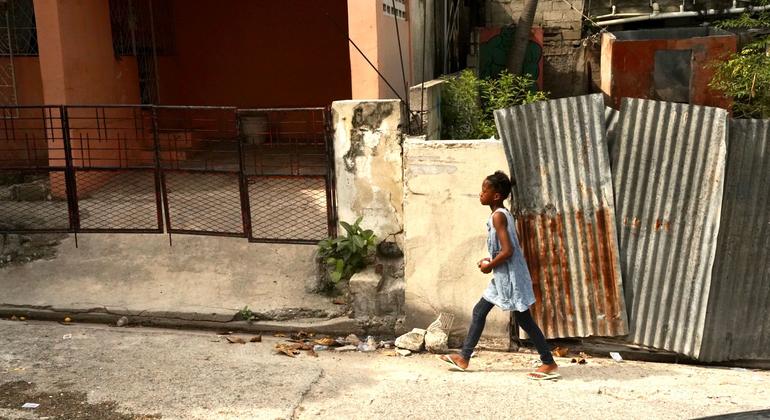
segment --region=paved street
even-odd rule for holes
[[[274,346],[286,339],[266,335],[260,343],[229,344],[225,337],[209,331],[182,331],[44,322],[1,320],[0,325],[0,418],[21,419],[166,419],[411,418],[505,418],[678,419],[770,408],[770,372],[633,362],[616,363],[610,359],[589,358],[587,365],[569,365],[569,359],[561,359],[563,379],[555,382],[533,382],[524,377],[535,357],[526,353],[511,354],[481,351],[467,373],[450,372],[431,355],[389,356],[383,350],[375,353],[343,353],[320,351],[317,358],[303,352],[295,358],[275,353]],[[40,403],[37,409],[21,409],[22,403]]]

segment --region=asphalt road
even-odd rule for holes
[[[294,358],[275,352],[275,344],[284,343],[286,338],[265,336],[261,343],[229,344],[226,337],[209,331],[184,331],[0,320],[0,419],[180,419],[399,418],[422,419],[460,418],[649,419],[683,419],[770,408],[770,372],[635,362],[616,362],[610,359],[591,358],[583,365],[571,364],[569,359],[560,359],[562,380],[541,383],[525,378],[537,356],[527,353],[482,352],[473,359],[470,372],[451,372],[432,355],[390,356],[388,351],[342,353],[320,350],[316,358],[304,351]],[[38,403],[38,408],[21,408],[24,403]],[[251,335],[241,335],[247,342]]]

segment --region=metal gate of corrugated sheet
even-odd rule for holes
[[[730,126],[727,165],[720,227],[705,326],[705,333],[699,360],[710,362],[729,360],[770,360],[770,190],[767,183],[770,178],[770,120],[732,120]]]
[[[529,104],[495,112],[497,127],[502,137],[514,180],[514,206],[521,243],[532,275],[537,302],[533,307],[533,314],[547,337],[614,336],[627,334],[627,322],[620,271],[609,160],[605,137],[604,105],[601,94]]]
[[[673,351],[696,358],[700,355],[720,218],[725,162],[727,126],[727,112],[723,109],[638,99],[623,99],[613,174],[622,268],[630,326],[629,339],[636,343]]]

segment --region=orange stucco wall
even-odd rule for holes
[[[116,60],[113,50],[108,1],[102,0],[34,0],[38,39],[41,74],[45,102],[51,104],[139,103],[138,79],[135,61],[130,59]]]
[[[398,35],[393,16],[382,11],[383,0],[348,0],[348,16],[350,37],[402,98],[405,98],[404,75],[408,86],[412,85],[410,27],[409,22],[398,18]],[[350,45],[352,97],[356,99],[376,99],[397,98],[396,94],[377,73],[354,46]],[[401,59],[399,53],[399,37],[404,61],[405,73],[402,74]]]
[[[346,33],[347,19],[345,0],[294,0],[286,2],[242,0],[221,0],[213,8],[211,0],[172,0],[175,51],[169,56],[160,57],[160,102],[164,104],[213,105],[248,107],[288,107],[329,105],[332,101],[351,98],[350,65]],[[330,19],[334,20],[342,31],[335,26]]]

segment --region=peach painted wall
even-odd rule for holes
[[[383,0],[348,0],[348,16],[350,37],[395,89],[401,97],[405,98],[404,78],[402,73],[398,39],[400,36],[407,86],[411,85],[411,49],[409,21],[398,19],[398,37],[393,16],[387,14],[382,10]],[[350,45],[352,92],[353,99],[389,99],[398,97],[372,67],[352,45]]]
[[[347,19],[345,0],[294,0],[286,2],[242,0],[220,0],[213,8],[211,0],[173,0],[172,14],[175,38],[175,50],[172,55],[159,57],[160,75],[160,103],[165,104],[210,105],[249,107],[293,107],[330,105],[331,101],[351,98],[350,65],[346,33]],[[342,30],[337,29],[329,19],[333,19]]]
[[[37,27],[41,74],[45,102],[51,104],[96,104],[139,103],[139,92],[136,62],[132,59],[116,59],[112,47],[112,36],[108,2],[104,0],[34,0]]]

